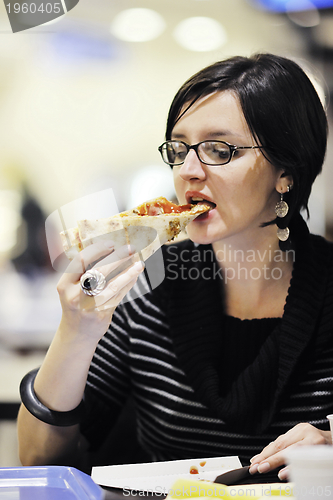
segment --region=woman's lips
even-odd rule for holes
[[[216,205],[211,199],[202,193],[195,191],[187,191],[185,194],[185,198],[187,203],[192,204],[206,204],[212,206],[213,209]]]
[[[193,222],[198,221],[203,221],[208,219],[212,217],[213,215],[214,210],[216,207],[216,203],[208,199],[204,195],[199,192],[193,191],[187,191],[185,195],[185,196],[187,203],[191,203],[192,204],[209,206],[210,210],[202,214],[195,218]]]

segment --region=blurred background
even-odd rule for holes
[[[0,466],[14,466],[18,463],[15,421],[19,402],[18,385],[24,373],[40,364],[60,317],[56,288],[59,274],[52,269],[45,240],[45,220],[61,207],[85,196],[111,188],[119,211],[128,208],[150,197],[161,195],[173,198],[171,171],[161,162],[157,148],[163,141],[168,107],[179,86],[196,71],[217,60],[234,55],[249,55],[258,51],[268,51],[293,58],[309,71],[328,110],[329,120],[333,119],[330,98],[333,94],[333,0],[169,0],[80,0],[79,4],[67,14],[49,24],[12,34],[4,3],[0,4],[0,277],[4,285],[0,301]],[[310,203],[310,229],[333,240],[333,149],[331,136],[324,171],[315,184]]]

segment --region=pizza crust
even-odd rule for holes
[[[209,205],[200,204],[191,206],[190,210],[185,210],[178,213],[162,213],[158,215],[137,215],[137,209],[142,206],[123,212],[111,217],[92,220],[86,219],[78,221],[78,227],[66,230],[61,233],[61,238],[66,256],[71,260],[84,248],[94,243],[102,241],[113,241],[116,249],[126,245],[131,245],[136,251],[140,253],[140,258],[145,261],[159,248],[164,244],[174,239],[194,218],[210,209]],[[145,203],[149,204],[160,203],[162,198],[158,198]]]

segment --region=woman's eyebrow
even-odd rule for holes
[[[178,133],[171,133],[171,137],[174,139],[176,139],[183,140],[186,136],[184,134]]]
[[[206,139],[210,139],[219,138],[227,136],[240,137],[244,137],[240,134],[227,130],[221,130],[217,131],[214,131],[206,133],[205,136]],[[182,133],[173,133],[171,134],[172,138],[182,140],[186,138],[186,135]]]
[[[223,136],[223,137],[225,136],[242,137],[242,135],[237,133],[233,131],[227,130],[222,130],[218,131],[215,131],[207,134],[207,137],[212,138],[217,138]]]

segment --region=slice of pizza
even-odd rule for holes
[[[176,205],[162,196],[144,203],[132,209],[107,218],[92,220],[85,219],[78,221],[78,227],[66,230],[61,233],[62,242],[65,253],[70,260],[85,247],[99,241],[113,240],[116,249],[127,244],[133,246],[140,255],[141,260],[146,260],[159,248],[164,244],[172,240],[195,218],[211,209],[210,205],[204,203],[183,205]]]

